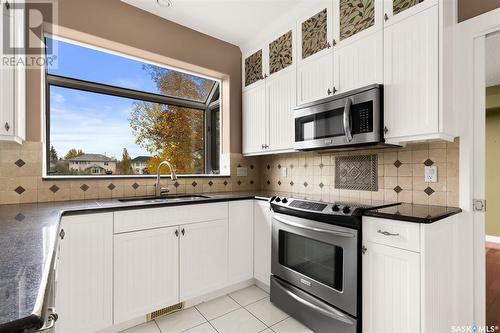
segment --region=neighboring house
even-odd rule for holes
[[[69,162],[69,168],[71,171],[75,171],[79,173],[86,173],[99,175],[100,174],[112,174],[116,172],[116,166],[117,162],[116,159],[108,157],[104,155],[100,154],[84,154],[68,160]]]
[[[138,174],[140,175],[144,174],[148,174],[147,165],[147,164],[151,158],[150,156],[139,156],[131,160],[131,163],[134,174]]]

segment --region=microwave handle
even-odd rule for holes
[[[352,99],[347,97],[344,109],[343,118],[343,123],[344,127],[345,135],[347,142],[351,142],[353,138],[352,136],[351,119],[351,113]]]

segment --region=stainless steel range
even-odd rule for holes
[[[361,331],[360,319],[361,315],[361,260],[360,256],[361,242],[361,214],[364,210],[373,206],[342,203],[327,203],[275,197],[271,199],[272,215],[272,227],[271,302],[316,332],[330,332],[353,333]]]

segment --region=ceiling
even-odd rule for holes
[[[304,0],[185,0],[172,0],[172,6],[167,8],[159,6],[156,0],[121,0],[124,2],[179,24],[238,46],[242,46],[251,39],[255,35],[260,32],[267,26],[273,23],[277,18],[285,15],[290,12]]]
[[[500,33],[496,33],[487,37],[486,42],[486,48],[485,52],[486,56],[486,86],[488,87],[498,85],[500,85]]]

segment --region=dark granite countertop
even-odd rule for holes
[[[257,199],[268,200],[274,195],[301,198],[295,193],[256,191],[251,192],[201,193],[209,198],[200,198],[195,201],[153,202],[147,203],[121,202],[115,199],[8,205],[0,205],[0,333],[30,332],[35,331],[43,325],[42,310],[47,292],[48,282],[57,243],[61,215],[68,215],[92,213],[96,211],[110,211],[126,209],[135,209],[167,206],[250,199]],[[411,222],[430,223],[459,212],[460,208],[449,208],[443,207],[404,204],[396,206],[368,211],[364,215],[402,220]]]
[[[426,205],[422,205],[404,203],[397,205],[378,209],[374,209],[365,211],[364,216],[368,216],[391,219],[404,221],[418,223],[432,223],[456,214],[457,214],[463,211],[459,208],[455,207],[449,207]]]

